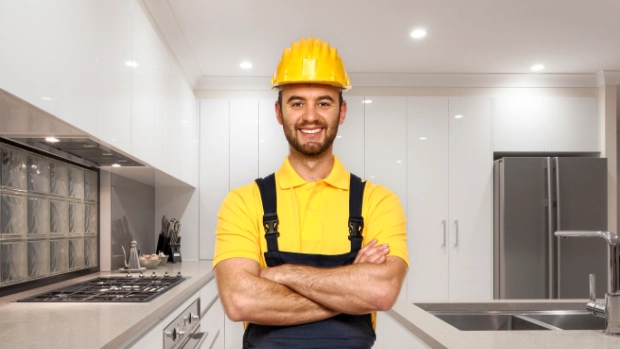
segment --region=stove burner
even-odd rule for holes
[[[100,277],[95,279],[82,282],[75,285],[65,287],[43,293],[30,297],[18,300],[18,302],[149,302],[166,291],[174,287],[183,281],[185,277],[160,277],[140,278],[112,277],[106,278]]]

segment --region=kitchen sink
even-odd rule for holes
[[[563,330],[605,330],[605,319],[603,318],[592,315],[586,312],[550,312],[548,313],[544,313],[527,315],[527,317],[550,325]]]
[[[584,311],[524,311],[516,312],[512,311],[508,312],[498,311],[469,312],[463,311],[429,311],[429,313],[444,321],[454,327],[462,331],[520,331],[543,330],[605,330],[605,319],[594,316]]]
[[[531,321],[520,315],[514,314],[490,313],[457,313],[435,312],[430,313],[461,331],[505,331],[540,330],[551,330],[551,328],[545,326]]]

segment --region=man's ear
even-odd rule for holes
[[[342,125],[344,123],[346,116],[347,106],[346,101],[343,100],[342,104],[340,108],[339,123],[339,125]]]
[[[275,108],[276,116],[277,120],[280,125],[283,125],[283,120],[281,106],[276,100],[275,104]]]

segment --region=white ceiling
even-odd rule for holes
[[[216,77],[244,78],[251,77],[267,77],[273,74],[284,48],[303,37],[319,37],[337,47],[349,73],[486,74],[529,74],[532,64],[541,63],[547,67],[542,74],[594,74],[600,71],[620,71],[620,0],[385,0],[381,1],[363,0],[279,0],[144,0],[153,17],[192,83],[197,88],[201,80]],[[428,36],[421,40],[414,40],[408,34],[417,27],[427,28]],[[243,70],[238,65],[245,60],[253,63],[253,69]]]

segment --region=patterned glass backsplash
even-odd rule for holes
[[[98,173],[66,162],[53,159],[2,143],[0,143],[1,164],[0,183],[0,287],[11,285],[50,276],[98,266],[98,256],[97,211]]]

